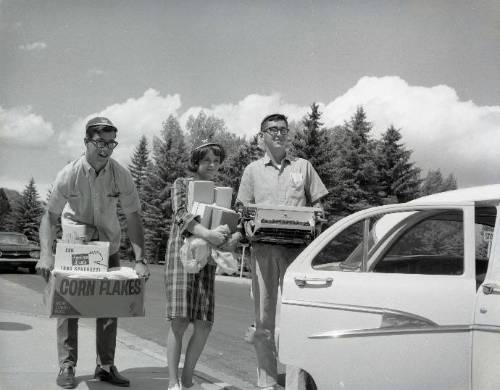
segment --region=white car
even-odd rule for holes
[[[500,235],[495,226],[499,226],[500,184],[439,193],[407,203],[377,207],[358,212],[339,221],[324,232],[301,253],[286,272],[281,304],[279,353],[281,362],[301,368],[309,374],[313,388],[324,389],[389,390],[418,389],[466,389],[483,390],[500,388]]]

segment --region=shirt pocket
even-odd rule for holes
[[[115,210],[120,196],[120,192],[109,192],[105,197],[104,203],[105,211],[108,210]]]
[[[291,172],[289,178],[287,189],[287,197],[289,200],[293,200],[292,204],[296,205],[300,203],[305,199],[304,184],[304,179],[305,181],[304,175],[300,172]]]

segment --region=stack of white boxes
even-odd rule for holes
[[[232,233],[234,233],[238,224],[239,216],[237,213],[230,209],[232,197],[232,188],[228,187],[216,187],[212,181],[190,181],[188,188],[188,209],[191,213],[200,217],[200,223],[207,228],[212,229],[221,225],[227,225]]]

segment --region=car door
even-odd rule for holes
[[[319,389],[469,389],[471,382],[471,326],[476,292],[474,261],[474,207],[471,203],[432,205],[392,205],[362,211],[340,221],[327,230],[302,252],[286,272],[281,306],[279,355],[281,362],[299,367],[308,372]]]
[[[482,235],[485,241],[490,242],[491,248],[487,273],[483,283],[478,289],[475,310],[473,332],[473,364],[472,377],[473,389],[482,390],[498,389],[500,380],[499,378],[500,356],[499,348],[500,344],[500,247],[498,226],[500,226],[500,213],[497,212],[495,230]],[[500,211],[499,206],[496,210]]]

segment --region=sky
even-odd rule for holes
[[[400,129],[405,146],[413,151],[412,160],[424,171],[439,168],[443,174],[454,174],[460,188],[500,182],[500,1],[491,1],[378,1],[293,1],[134,1],[0,0],[0,187],[22,190],[33,176],[42,198],[59,170],[82,153],[85,121],[96,115],[108,116],[118,128],[118,146],[112,157],[127,165],[142,133],[151,138],[160,133],[162,122],[170,115],[176,116],[182,124],[202,110],[223,119],[229,131],[249,137],[257,132],[261,119],[269,113],[282,112],[294,120],[300,120],[313,102],[318,102],[325,126],[339,125],[350,119],[358,106],[363,106],[373,127],[373,137],[379,137],[391,124]]]

